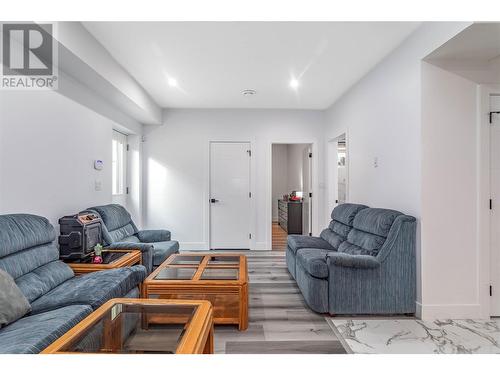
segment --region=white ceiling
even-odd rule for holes
[[[442,68],[453,72],[477,83],[484,84],[496,84],[500,83],[500,23],[475,23],[441,46],[426,57],[426,61],[430,62]]]
[[[258,108],[325,109],[330,105],[406,38],[420,24],[412,22],[183,22],[85,22],[84,25],[112,55],[150,94],[161,107],[170,108]],[[292,77],[299,79],[300,85],[296,92],[290,88],[289,83]],[[251,97],[241,95],[243,89],[254,89],[258,93]],[[178,83],[177,89],[168,85],[168,77],[174,77]]]

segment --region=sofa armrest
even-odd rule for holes
[[[111,250],[113,249],[118,250],[140,250],[142,253],[142,263],[146,268],[148,274],[152,272],[153,268],[153,255],[154,249],[153,244],[144,243],[122,242],[115,242],[105,248]]]
[[[140,230],[142,231],[138,231],[137,236],[141,242],[150,243],[166,241],[170,241],[171,239],[171,235],[170,231],[166,230]]]
[[[327,262],[329,266],[332,265],[343,267],[355,268],[360,269],[371,269],[380,267],[380,263],[375,257],[367,255],[354,255],[343,253],[337,253],[329,253],[327,257]]]

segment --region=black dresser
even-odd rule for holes
[[[279,225],[289,234],[302,234],[302,201],[288,201],[278,200],[278,215]]]

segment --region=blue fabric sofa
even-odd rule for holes
[[[123,206],[116,204],[107,205],[91,207],[85,210],[98,214],[103,222],[104,226],[103,231],[103,239],[107,248],[114,249],[126,249],[130,248],[139,249],[143,252],[143,265],[145,265],[149,274],[153,268],[158,266],[171,255],[179,252],[179,242],[171,240],[171,233],[167,230],[139,230],[133,221],[129,212]]]
[[[98,307],[109,299],[122,297],[133,298],[139,297],[139,284],[146,278],[146,269],[142,265],[92,273],[76,277],[70,267],[59,259],[59,252],[54,242],[56,236],[53,226],[43,217],[25,214],[14,214],[10,215],[0,215],[0,268],[10,274],[31,305],[31,312],[20,319],[0,329],[0,353],[38,353],[62,335]]]
[[[297,282],[306,302],[311,309],[319,313],[340,314],[415,314],[416,280],[416,258],[415,251],[416,219],[393,210],[373,208],[355,204],[341,204],[333,210],[329,227],[321,232],[320,237],[313,237],[294,235],[288,236],[286,258],[288,270]]]

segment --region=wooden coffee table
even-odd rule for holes
[[[166,260],[144,281],[142,292],[144,298],[179,299],[209,300],[214,307],[214,324],[237,324],[240,330],[246,330],[248,326],[248,277],[246,256],[240,254],[224,253],[183,253],[172,255]]]
[[[129,299],[122,298],[108,301],[44,350],[41,354],[58,354],[81,353],[108,354],[120,353],[125,354],[212,354],[214,349],[213,338],[213,309],[209,301],[159,300]]]

